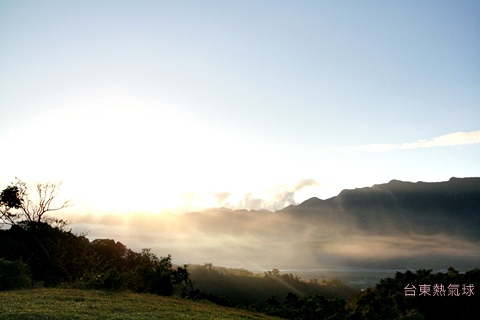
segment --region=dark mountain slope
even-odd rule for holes
[[[428,234],[446,233],[457,236],[480,240],[480,178],[452,178],[448,181],[433,183],[418,182],[416,183],[393,180],[386,184],[380,184],[368,187],[342,191],[338,196],[325,200],[312,198],[296,206],[291,206],[281,211],[291,215],[315,217],[321,220],[327,217],[339,224],[353,223],[359,230],[375,234],[407,233]]]

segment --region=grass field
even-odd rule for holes
[[[42,288],[42,289],[21,290],[0,292],[0,319],[123,319],[261,319],[278,319],[261,314],[249,312],[239,309],[222,307],[208,302],[197,302],[186,300],[176,297],[162,297],[155,295],[120,292],[111,292],[86,290]]]

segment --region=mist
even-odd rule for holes
[[[424,268],[448,268],[451,264],[458,268],[467,268],[478,260],[480,249],[479,243],[457,236],[441,233],[426,235],[410,233],[393,233],[389,235],[378,233],[366,232],[357,227],[354,221],[345,221],[341,224],[317,218],[303,219],[280,212],[213,209],[200,212],[179,215],[138,213],[134,214],[96,216],[90,215],[78,215],[70,218],[75,222],[72,226],[74,233],[85,233],[90,240],[107,238],[119,241],[136,251],[146,248],[151,248],[153,252],[160,256],[171,254],[174,262],[180,264],[197,264],[212,263],[216,265],[254,270],[287,269],[304,269],[333,268],[337,266],[368,267],[391,267],[401,269]]]

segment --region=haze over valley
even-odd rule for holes
[[[215,208],[182,214],[153,214],[137,213],[118,215],[77,215],[67,216],[74,222],[72,226],[75,232],[87,231],[87,238],[113,238],[135,249],[150,248],[159,255],[173,254],[173,262],[195,264],[213,263],[218,266],[242,268],[258,271],[275,268],[305,272],[312,269],[323,270],[347,268],[363,269],[415,270],[419,268],[447,269],[451,265],[461,270],[477,267],[480,260],[480,178],[452,178],[448,181],[434,183],[393,181],[383,184],[343,191],[337,196],[324,200],[312,198],[298,205],[292,205],[276,211],[259,210],[235,210],[224,208]]]

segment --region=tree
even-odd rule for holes
[[[12,209],[18,209],[22,206],[22,201],[20,197],[20,192],[17,186],[12,185],[4,189],[0,195],[0,218],[4,223],[9,224],[15,224],[15,220],[17,217],[17,215],[9,211]]]
[[[136,269],[136,273],[140,278],[139,286],[134,291],[147,292],[165,296],[172,295],[176,292],[180,293],[183,296],[187,296],[193,289],[192,285],[186,265],[174,269],[171,260],[171,255],[159,258],[149,249],[143,249],[139,263]]]
[[[70,200],[65,201],[58,206],[53,207],[53,202],[58,196],[62,182],[54,183],[49,182],[41,183],[37,183],[36,188],[36,202],[30,198],[30,191],[25,182],[22,181],[17,178],[15,182],[3,190],[0,196],[0,219],[4,224],[17,225],[21,222],[30,223],[49,223],[64,226],[66,221],[59,219],[55,219],[44,216],[48,212],[57,211],[69,206]]]

